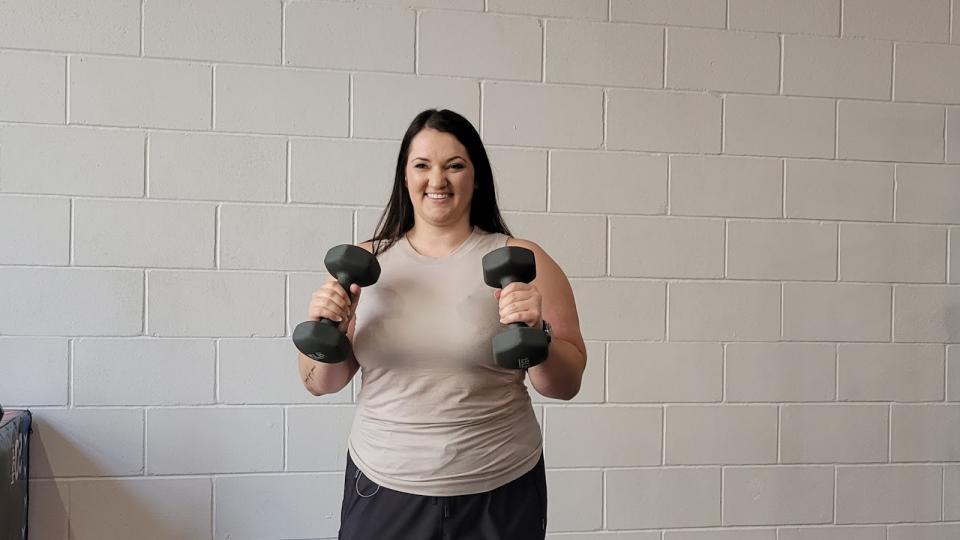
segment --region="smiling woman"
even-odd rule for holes
[[[534,242],[512,237],[502,219],[497,203],[491,166],[478,133],[466,119],[450,110],[426,110],[414,119],[401,142],[392,194],[372,239],[359,245],[377,257],[381,272],[378,282],[362,289],[353,283],[351,299],[333,277],[312,296],[309,318],[337,320],[353,346],[352,355],[339,364],[323,364],[300,355],[300,367],[306,387],[315,394],[336,393],[361,369],[362,385],[349,438],[340,533],[340,539],[475,538],[544,538],[547,502],[542,436],[525,382],[529,381],[543,396],[570,400],[579,391],[586,355],[571,287],[560,267]],[[553,329],[546,360],[527,369],[513,369],[496,364],[491,343],[506,324],[519,323],[534,329],[546,328],[546,318]],[[529,249],[534,255],[537,273],[531,283],[514,282],[492,292],[484,280],[482,260],[486,254],[509,245]]]

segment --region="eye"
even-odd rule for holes
[[[416,168],[418,168],[422,169],[427,167],[425,163],[419,162],[421,163],[417,163],[413,166]]]
[[[451,164],[451,168],[457,169],[461,169],[465,168],[465,165],[461,163],[453,163],[455,164]]]

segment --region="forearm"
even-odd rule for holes
[[[556,399],[567,400],[572,399],[579,392],[586,361],[586,354],[570,343],[559,339],[554,339],[550,345],[548,358],[543,362],[527,370],[528,377],[536,390],[543,396]]]
[[[329,364],[316,361],[302,354],[298,354],[299,368],[302,382],[309,392],[317,396],[336,393],[343,389],[349,382],[359,367],[352,353],[344,362]]]

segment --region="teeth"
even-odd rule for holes
[[[451,195],[447,193],[429,193],[426,195],[430,198],[435,199],[442,199],[447,198]]]

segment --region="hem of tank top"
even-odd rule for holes
[[[435,257],[424,255],[415,250],[405,234],[401,238],[398,242],[400,250],[416,261],[429,264],[440,263],[456,258],[467,252],[478,242],[480,238],[486,234],[490,234],[481,230],[478,226],[474,225],[470,235],[459,245],[446,255],[441,257]]]
[[[365,464],[361,465],[362,457],[359,461],[351,440],[348,436],[348,451],[355,467],[376,484],[393,491],[414,495],[430,497],[452,497],[470,495],[492,491],[517,479],[528,473],[536,467],[544,451],[543,439],[541,437],[535,451],[528,457],[511,470],[509,475],[505,476],[506,480],[500,480],[493,482],[474,482],[470,483],[480,487],[465,492],[457,491],[441,493],[412,490],[398,484],[390,485],[390,481],[384,482],[383,477],[377,473],[371,475]]]

